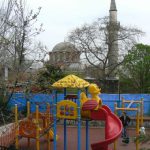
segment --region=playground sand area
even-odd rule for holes
[[[105,129],[101,127],[90,127],[89,130],[89,150],[91,150],[91,144],[94,143],[104,140],[104,135]],[[77,127],[68,126],[67,129],[67,150],[77,150]],[[117,150],[136,150],[135,144],[133,140],[135,136],[135,132],[136,132],[134,128],[130,128],[129,130],[128,128],[128,133],[130,137],[130,143],[128,144],[123,143],[121,136],[117,141]],[[64,141],[63,126],[60,126],[60,124],[57,128],[58,137],[57,146],[57,150],[63,150],[64,148]],[[34,139],[31,140],[31,144],[29,148],[27,146],[27,139],[25,138],[23,138],[19,140],[20,150],[36,150],[36,148],[35,144],[36,144]],[[81,150],[85,150],[86,149],[85,146],[86,134],[85,127],[82,127],[81,130],[81,141],[82,139],[81,146]],[[47,148],[47,141],[43,138],[41,138],[40,146],[40,150],[46,150]],[[150,140],[149,142],[141,144],[140,143],[139,149],[142,148],[150,148]],[[150,129],[146,129],[146,133],[149,134],[150,134]],[[51,142],[51,149],[53,149],[53,142]],[[113,149],[113,145],[112,143],[109,147]]]

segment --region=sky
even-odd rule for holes
[[[40,40],[43,44],[47,46],[48,50],[51,51],[54,46],[60,42],[63,42],[67,36],[69,32],[70,32],[77,27],[79,27],[86,23],[91,23],[97,19],[97,18],[101,18],[109,15],[110,1],[111,0],[27,0],[27,5],[28,3],[29,7],[36,11],[39,6],[43,7],[42,8],[38,21],[39,23],[43,23],[43,27],[45,31],[39,35],[38,40]],[[145,44],[149,44],[150,45],[150,13],[150,0],[116,0],[116,2],[118,13],[118,20],[122,25],[136,27],[140,29],[146,33],[144,37],[140,39],[140,42]]]

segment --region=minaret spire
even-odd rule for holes
[[[116,4],[115,0],[111,0],[109,13],[110,15],[109,16],[110,22],[114,22],[117,23],[117,13]]]
[[[115,0],[111,0],[110,11],[117,11],[116,7],[116,3]]]
[[[117,19],[117,13],[116,4],[115,0],[111,0],[109,14],[109,24],[108,28],[109,32],[109,43],[108,50],[109,48],[108,63],[109,69],[111,73],[110,77],[111,77],[115,78],[116,74],[115,76],[115,69],[118,63],[118,39],[117,41],[118,37],[118,33],[119,25]]]

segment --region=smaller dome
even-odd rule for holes
[[[77,51],[77,50],[74,45],[68,42],[62,42],[57,44],[56,44],[52,50],[52,52],[57,52],[58,51],[62,52],[65,51],[63,52],[69,51],[67,52]]]

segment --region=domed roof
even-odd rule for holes
[[[52,50],[52,52],[61,51],[61,52],[64,51],[70,51],[68,52],[72,51],[70,52],[74,51],[78,51],[77,50],[74,45],[68,42],[63,42],[56,44]]]

